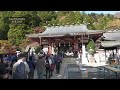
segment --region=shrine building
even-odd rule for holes
[[[97,42],[95,41],[103,35],[103,30],[89,30],[86,25],[80,24],[82,25],[70,25],[60,26],[56,26],[46,27],[46,30],[44,32],[35,34],[30,34],[26,35],[33,43],[36,42],[37,42],[41,45],[40,46],[42,45],[44,49],[45,49],[47,53],[52,54],[56,53],[54,51],[55,47],[56,49],[57,47],[58,51],[63,51],[65,52],[69,50],[76,51],[80,50],[85,50],[85,47],[87,45],[89,39],[92,38],[95,43]],[[82,47],[83,45],[84,47],[83,47],[84,49],[82,49]],[[84,51],[82,51],[83,54]]]

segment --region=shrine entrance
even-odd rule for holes
[[[61,44],[58,46],[58,50],[61,51],[66,52],[74,50],[73,49],[72,44],[67,43],[65,44]]]
[[[66,53],[71,51],[72,52],[75,54],[75,53],[79,53],[80,49],[82,52],[81,51],[82,57],[82,63],[86,63],[86,60],[87,62],[85,55],[86,57],[86,47],[85,47],[88,42],[89,39],[91,38],[95,41],[103,35],[103,30],[88,30],[87,26],[82,24],[83,25],[78,25],[62,26],[57,26],[47,27],[45,31],[41,33],[35,34],[25,35],[28,37],[29,37],[32,42],[39,42],[41,46],[42,45],[44,46],[49,45],[43,49],[46,49],[48,55],[49,54],[53,54],[53,55],[57,53],[55,52],[59,52]],[[57,48],[57,50],[54,49]]]

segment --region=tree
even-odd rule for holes
[[[10,29],[8,33],[8,40],[14,45],[15,45],[19,46],[23,39],[25,39],[25,27],[24,29],[25,26],[24,25],[20,25],[16,27],[15,25],[10,25]]]
[[[62,24],[66,25],[69,24],[67,25],[75,24],[76,17],[75,16],[75,12],[71,11],[67,12],[66,13],[63,17],[62,15],[60,19],[62,20],[59,20],[59,24],[61,24],[62,26]]]
[[[0,39],[7,40],[8,38],[7,34],[8,34],[9,29],[9,25],[10,23],[8,18],[12,16],[14,13],[13,11],[1,11],[0,14],[0,23],[1,21],[0,26]]]
[[[75,23],[80,23],[81,25],[82,21],[82,13],[81,15],[80,11],[76,11],[78,12],[75,12]]]
[[[81,19],[83,24],[87,23],[86,20],[87,15],[84,10],[82,13],[82,19]]]
[[[94,25],[93,25],[95,21],[94,18],[88,15],[87,14],[85,21],[87,25],[88,23],[88,29],[95,29]]]
[[[39,50],[42,50],[42,46],[40,46],[35,49],[35,53],[37,54],[41,51]]]
[[[21,51],[25,51],[25,50],[27,46],[28,45],[32,43],[29,39],[30,38],[27,38],[22,40],[20,45],[19,46],[19,47]]]
[[[113,19],[115,20],[111,20],[107,23],[106,28],[107,29],[120,29],[120,20],[118,19]]]
[[[93,40],[91,38],[88,42],[87,47],[87,51],[91,54],[93,54],[95,51],[95,44]]]
[[[57,12],[51,11],[37,11],[37,14],[41,21],[40,24],[40,26],[47,26],[49,24],[54,24],[52,23],[50,22],[52,21],[53,22],[54,19],[54,23],[57,17]]]
[[[6,54],[10,53],[8,54],[12,53],[16,53],[16,47],[11,44],[11,43],[6,40],[0,40],[0,54]]]
[[[19,24],[15,23],[11,23],[10,25],[10,29],[8,33],[8,40],[13,44],[17,45],[17,46],[21,44],[22,40],[26,38],[25,35],[28,34],[32,33],[33,32],[33,28],[39,26],[40,20],[38,16],[37,17],[37,12],[33,11],[16,11],[13,15],[12,17],[21,17],[25,18],[25,22],[24,20],[23,23]]]

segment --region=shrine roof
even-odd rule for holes
[[[120,41],[101,41],[101,46],[106,48],[111,47],[116,47],[120,46]]]
[[[103,30],[88,30],[87,26],[82,24],[83,25],[71,25],[67,26],[69,25],[65,26],[57,26],[47,27],[45,31],[41,33],[35,34],[31,34],[25,36],[32,37],[58,37],[66,35],[72,35],[70,36],[85,34],[92,34],[103,33]]]
[[[120,31],[116,31],[118,32],[111,32],[103,33],[104,39],[105,40],[113,40],[120,41]]]

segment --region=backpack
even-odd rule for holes
[[[27,79],[27,73],[25,71],[25,64],[22,62],[16,67],[15,72],[13,75],[13,79]]]

